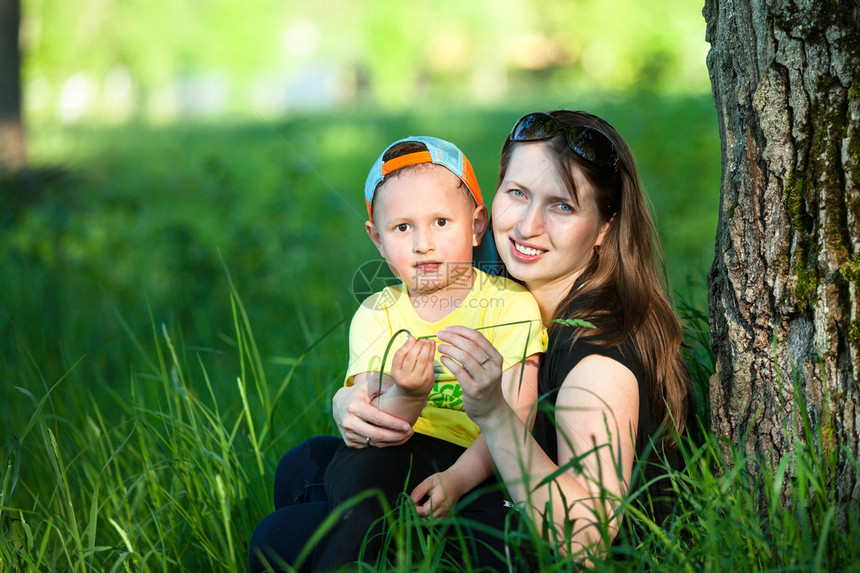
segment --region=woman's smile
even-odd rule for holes
[[[511,237],[510,242],[513,248],[512,253],[515,258],[527,262],[535,261],[548,250],[536,248],[515,240]]]

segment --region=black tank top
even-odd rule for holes
[[[652,463],[658,456],[651,444],[651,438],[657,435],[661,424],[652,415],[644,372],[639,357],[629,339],[620,346],[605,346],[597,344],[593,339],[579,339],[571,346],[572,327],[557,325],[550,335],[546,354],[540,365],[538,410],[533,430],[535,439],[549,457],[558,465],[558,446],[554,415],[558,390],[571,370],[585,357],[596,354],[613,359],[625,366],[633,373],[638,383],[639,403],[638,427],[635,446],[636,460],[634,464],[633,480],[627,492],[634,492],[646,480],[666,476],[663,466]],[[655,510],[655,517],[660,520],[671,511],[669,480],[659,479],[649,490]],[[676,449],[659,455],[668,459],[670,467],[678,469],[682,466]]]

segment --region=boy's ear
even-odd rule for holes
[[[373,222],[369,220],[365,222],[365,228],[368,235],[371,240],[380,252],[382,255],[382,248],[380,234]]]
[[[487,230],[488,224],[488,214],[485,206],[481,205],[475,209],[473,216],[473,247],[474,247],[479,245],[484,234]]]

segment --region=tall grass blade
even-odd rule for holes
[[[230,505],[228,499],[226,490],[223,479],[221,475],[215,475],[216,485],[216,489],[220,506],[223,531],[227,541],[227,546],[225,549],[225,555],[229,557],[230,561],[230,568],[233,570],[239,570],[235,558],[235,553],[233,544],[231,515],[230,514]]]
[[[50,442],[49,457],[54,468],[60,494],[61,504],[70,530],[70,534],[74,543],[74,549],[79,555],[83,550],[83,544],[70,489],[65,465],[53,431],[49,428],[45,428]],[[70,555],[68,561],[77,563],[76,569],[84,569],[83,564],[78,560],[72,560]]]
[[[243,411],[250,434],[250,437],[257,461],[259,473],[261,476],[265,475],[265,472],[259,445],[256,436],[253,420],[248,402],[244,382],[240,376],[237,380],[238,386],[243,408]]]

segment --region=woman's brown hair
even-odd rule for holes
[[[583,126],[599,130],[613,143],[617,156],[616,168],[596,166],[572,151],[562,131],[545,142],[557,158],[559,172],[566,182],[574,203],[578,205],[580,198],[573,180],[573,166],[580,169],[594,190],[594,196],[602,221],[612,221],[601,247],[595,250],[587,266],[555,311],[554,319],[585,319],[597,327],[575,329],[571,344],[578,338],[593,338],[596,345],[619,346],[629,337],[642,365],[653,417],[674,427],[679,436],[684,430],[690,395],[689,376],[681,355],[682,327],[671,302],[662,251],[631,151],[626,143],[613,127],[599,117],[580,111],[558,110],[549,113],[565,126]],[[499,182],[503,182],[515,143],[508,138],[501,152]],[[674,445],[671,435],[664,433],[664,445]]]

